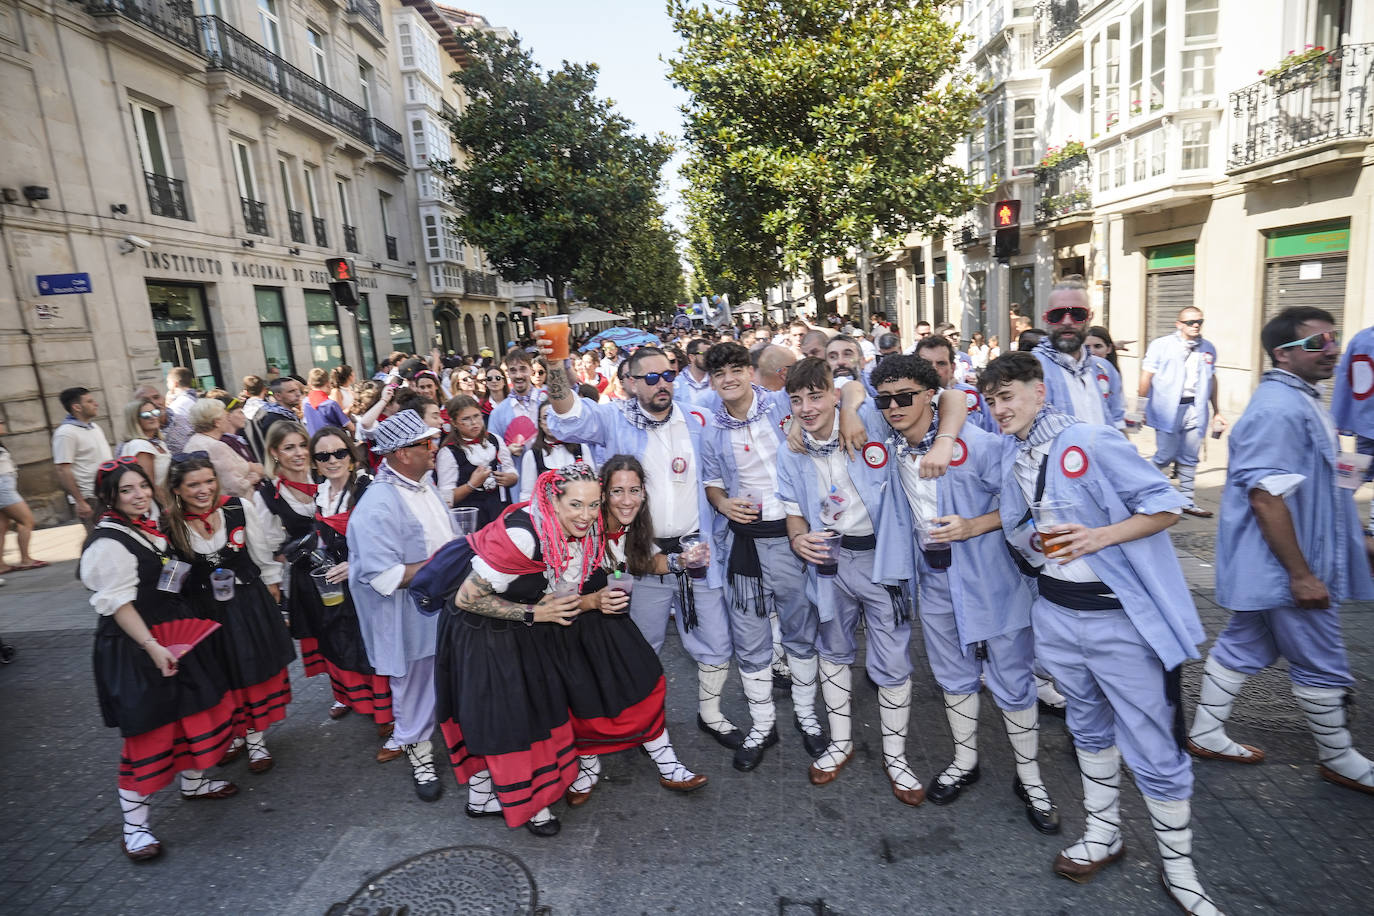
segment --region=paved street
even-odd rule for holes
[[[537,887],[539,902],[556,914],[614,913],[889,914],[913,913],[1150,914],[1173,912],[1156,879],[1158,859],[1144,806],[1133,787],[1124,792],[1128,857],[1086,887],[1052,876],[1051,858],[1082,826],[1081,793],[1069,741],[1057,719],[1044,722],[1041,764],[1065,818],[1064,836],[1046,838],[1032,831],[1011,791],[1012,757],[990,699],[982,703],[982,780],[953,806],[907,809],[892,798],[882,771],[875,694],[856,688],[858,757],[835,784],[815,789],[806,779],[807,759],[791,726],[781,728],[782,742],[752,775],[732,771],[728,754],[694,729],[694,673],[677,645],[666,647],[670,727],[684,762],[710,775],[710,785],[685,798],[659,789],[651,763],[635,751],[607,758],[601,785],[587,805],[573,812],[557,806],[565,830],[551,841],[462,816],[463,792],[444,774],[448,791],[437,805],[416,800],[404,761],[377,765],[373,730],[357,717],[329,721],[327,685],[292,668],[295,697],[287,720],[268,733],[277,768],[255,777],[238,761],[224,770],[244,791],[229,801],[190,805],[163,791],[154,801],[153,825],[167,852],[155,863],[135,867],[121,855],[114,775],[120,739],[99,722],[88,660],[93,615],[73,574],[80,529],[72,526],[37,533],[35,555],[63,561],[44,571],[12,575],[0,594],[0,632],[20,650],[15,663],[0,669],[0,814],[0,910],[7,913],[142,914],[256,913],[323,914],[378,872],[431,849],[477,845],[496,847],[524,861]],[[1313,747],[1280,672],[1250,682],[1234,718],[1233,737],[1264,747],[1270,758],[1259,768],[1197,763],[1196,850],[1201,876],[1227,913],[1367,913],[1374,882],[1374,798],[1330,786],[1316,776]],[[909,747],[913,767],[928,781],[950,755],[948,731],[917,637],[918,683]],[[1208,632],[1215,635],[1226,615],[1210,601],[1212,523],[1186,519],[1175,530]],[[1374,675],[1374,626],[1368,606],[1347,608],[1346,639],[1364,696]],[[1223,472],[1213,467],[1199,475],[1203,502],[1214,507]],[[1356,744],[1374,753],[1374,727],[1366,715],[1355,722]],[[732,682],[726,712],[745,722],[744,700]],[[1187,669],[1187,696],[1195,697],[1200,663]],[[779,724],[791,722],[790,702],[779,702]]]

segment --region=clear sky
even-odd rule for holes
[[[599,64],[598,95],[613,100],[619,112],[634,122],[642,133],[664,132],[679,144],[681,132],[680,106],[685,102],[686,95],[668,80],[666,63],[659,59],[671,57],[679,46],[662,0],[605,0],[589,4],[570,3],[565,0],[490,0],[485,4],[471,0],[467,8],[486,17],[493,26],[503,26],[515,32],[545,68],[555,68],[565,60]],[[679,212],[675,190],[682,184],[676,173],[683,158],[680,151],[665,169],[665,181],[672,192],[664,198],[676,219]]]

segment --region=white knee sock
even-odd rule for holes
[[[1207,750],[1232,756],[1247,757],[1251,756],[1248,750],[1228,737],[1224,729],[1235,701],[1247,679],[1246,675],[1227,668],[1217,661],[1214,655],[1209,655],[1205,663],[1200,694],[1189,736],[1192,742]]]
[[[1082,838],[1061,852],[1065,857],[1080,863],[1096,861],[1116,852],[1121,846],[1119,799],[1121,760],[1119,750],[1113,746],[1100,751],[1087,751],[1078,747],[1077,752],[1084,787],[1085,831]]]
[[[670,781],[680,782],[692,779],[696,774],[682,764],[678,759],[666,728],[658,738],[646,742],[642,745],[649,754],[658,769],[661,777]]]
[[[936,778],[937,783],[948,786],[953,785],[977,766],[978,760],[977,733],[980,699],[979,694],[957,694],[943,693],[944,708],[954,743],[954,760]]]
[[[901,790],[919,790],[923,786],[910,767],[906,755],[906,742],[910,718],[911,684],[908,680],[901,685],[894,687],[879,687],[878,694],[884,765],[891,779]]]
[[[226,781],[206,778],[203,770],[188,770],[181,771],[180,776],[181,785],[180,790],[182,795],[188,797],[205,795],[221,790],[230,783]]]
[[[414,777],[416,784],[427,784],[437,780],[438,776],[434,761],[431,741],[425,740],[403,747],[413,770]]]
[[[570,787],[570,791],[581,793],[589,792],[598,783],[601,770],[599,756],[593,755],[578,755],[578,762],[579,772]]]
[[[1041,701],[1052,707],[1059,709],[1065,708],[1067,704],[1066,698],[1058,692],[1052,679],[1037,672],[1034,676],[1036,684],[1037,698]]]
[[[1309,726],[1317,745],[1319,763],[1336,774],[1365,786],[1374,786],[1374,764],[1354,749],[1352,737],[1346,726],[1345,692],[1343,688],[1315,688],[1293,683],[1292,690],[1300,707],[1308,719]]]
[[[1038,708],[1033,705],[1027,709],[1014,711],[1001,710],[1006,731],[1014,754],[1017,775],[1033,806],[1044,814],[1053,809],[1053,803],[1044,785],[1038,762]]]
[[[1149,811],[1162,861],[1164,879],[1172,895],[1187,912],[1196,916],[1220,916],[1220,911],[1203,889],[1196,875],[1191,853],[1193,836],[1190,826],[1190,804],[1188,800],[1164,801],[1145,796],[1144,800]]]
[[[782,643],[780,622],[777,613],[770,613],[770,624],[772,643],[772,656],[770,666],[773,671],[784,676],[788,676],[789,668]]]
[[[257,760],[271,756],[265,743],[265,733],[260,731],[253,730],[249,730],[246,735],[249,757],[250,760]]]
[[[740,675],[743,688],[748,701],[752,724],[743,746],[752,748],[761,745],[774,728],[776,717],[776,710],[772,694],[772,673],[770,668],[765,668],[760,671],[748,673],[741,670]]]
[[[495,793],[489,770],[482,770],[470,776],[467,784],[469,793],[467,806],[470,810],[484,812],[500,811],[501,807],[500,803]]]
[[[836,769],[853,750],[851,714],[852,672],[848,665],[837,664],[821,659],[819,665],[822,698],[825,704],[831,740],[825,752],[813,765],[818,769],[827,771]]]
[[[720,707],[722,694],[729,672],[729,664],[709,665],[698,662],[699,713],[703,721],[712,729],[721,733],[727,733],[738,730],[722,713]]]
[[[806,733],[815,736],[823,735],[824,729],[816,714],[815,705],[819,672],[819,657],[814,655],[808,658],[801,658],[789,655],[787,659],[793,684],[791,692],[794,713]]]
[[[143,795],[131,790],[120,788],[118,794],[123,819],[123,840],[126,847],[133,852],[158,842],[156,838],[149,829],[150,795]]]
[[[547,823],[556,819],[549,808],[545,807],[536,812],[530,819],[529,823],[538,825]]]

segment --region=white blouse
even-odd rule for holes
[[[138,587],[138,561],[134,554],[123,544],[111,538],[101,538],[92,542],[83,552],[80,559],[79,572],[83,584],[93,593],[89,603],[102,616],[111,616],[122,607],[135,601]],[[167,539],[108,520],[102,520],[96,527],[114,529],[128,533],[159,551],[166,551]]]
[[[494,448],[488,441],[478,445],[462,445],[465,456],[469,463],[475,466],[489,465],[494,458],[497,462],[499,472],[504,473],[514,472],[515,468],[508,447],[498,439],[498,445]],[[435,477],[438,489],[447,504],[451,502],[453,490],[467,483],[466,479],[459,481],[458,476],[458,462],[451,449],[446,446],[440,448],[436,458]]]
[[[504,593],[520,575],[497,572],[479,556],[475,556],[472,563],[473,571],[491,584],[496,593]],[[569,561],[562,578],[569,583],[577,583],[581,574],[583,550],[580,541],[569,541]],[[528,558],[533,558],[536,551],[536,539],[533,533],[522,528],[508,528],[508,533],[514,546]],[[548,582],[548,591],[552,593],[554,585],[553,571],[546,566],[544,573]]]
[[[336,515],[349,509],[351,500],[346,490],[335,495],[332,482],[326,478],[319,486],[314,503],[315,508],[324,516]]]
[[[251,507],[245,505],[246,509],[253,510],[246,514],[256,514],[263,527],[268,545],[279,545],[287,541],[287,534],[281,520],[271,510],[259,492],[254,488],[251,500]],[[289,487],[281,486],[280,492],[289,507],[299,516],[313,518],[315,511],[316,503],[314,499],[301,494]]]
[[[577,459],[563,443],[559,443],[549,450],[544,457],[545,470],[560,469],[575,463],[580,460],[596,469],[590,454],[590,448],[583,448],[583,458]],[[537,479],[537,466],[535,462],[533,445],[523,455],[522,460],[518,501],[530,501],[534,483]]]
[[[153,483],[156,487],[166,487],[168,479],[168,473],[171,461],[171,453],[161,441],[155,441],[144,438],[127,440],[121,445],[119,457],[134,456],[147,453],[152,455],[154,464]]]
[[[268,585],[279,584],[282,577],[282,565],[273,558],[273,543],[258,512],[246,505],[244,515],[246,548],[250,557],[260,570],[263,582]],[[218,529],[208,539],[202,535],[199,526],[188,523],[189,543],[192,550],[200,554],[209,554],[224,549],[227,543],[227,533],[225,529],[223,509],[218,509],[213,516],[218,524]]]

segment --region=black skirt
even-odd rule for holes
[[[295,657],[295,648],[279,608],[260,579],[249,583],[236,583],[234,597],[226,602],[217,601],[207,593],[198,597],[202,615],[221,622],[224,639],[224,665],[233,689],[242,689],[262,683],[283,670]]]

